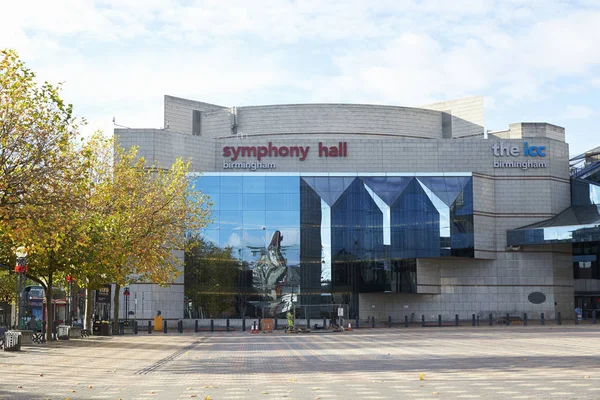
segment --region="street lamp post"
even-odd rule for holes
[[[28,269],[27,264],[26,258],[28,254],[27,250],[24,246],[20,246],[15,250],[16,258],[16,263],[14,271],[17,275],[18,304],[17,313],[17,318],[16,329],[20,328],[22,318],[23,300],[23,287],[25,279],[25,275]]]
[[[125,299],[125,320],[128,321],[129,307],[128,303],[129,301],[130,292],[129,287],[125,287],[124,290],[123,294]],[[128,322],[125,323],[128,324]]]
[[[68,301],[67,305],[68,305],[66,320],[67,318],[66,324],[68,325],[72,325],[72,321],[73,305],[72,306],[73,300],[72,286],[73,280],[73,278],[70,274],[66,276],[66,279],[68,283]]]

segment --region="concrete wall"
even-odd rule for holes
[[[445,112],[451,115],[451,138],[457,138],[479,136],[483,136],[484,132],[484,102],[482,96],[473,96],[465,98],[435,103],[423,106],[423,108]]]

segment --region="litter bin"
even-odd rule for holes
[[[70,334],[70,329],[71,327],[67,325],[58,325],[57,330],[57,335],[59,340],[69,340]]]
[[[4,335],[5,339],[4,346],[4,351],[21,351],[21,345],[22,341],[21,332],[15,331],[7,331]]]
[[[162,331],[163,327],[163,317],[159,315],[158,315],[154,317],[154,331]]]

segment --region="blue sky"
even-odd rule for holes
[[[484,95],[486,110],[486,129],[500,130],[515,122],[548,122],[565,127],[572,156],[600,144],[595,123],[600,116],[600,0],[563,1],[555,0],[516,1],[436,0],[327,1],[239,0],[220,1],[122,0],[60,0],[48,1],[13,2],[3,5],[4,17],[0,29],[0,48],[14,48],[43,81],[64,82],[64,98],[75,105],[76,113],[89,120],[88,131],[99,129],[112,133],[112,118],[129,127],[162,127],[164,93],[229,106],[287,103],[368,103],[413,106],[472,95]]]

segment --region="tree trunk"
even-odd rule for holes
[[[93,298],[94,292],[92,289],[86,288],[85,291],[85,308],[84,325],[84,329],[92,330],[90,329],[92,329],[91,325],[92,315],[94,309],[94,305]]]
[[[115,284],[115,288],[113,300],[114,305],[113,314],[113,334],[118,334],[119,330],[119,302],[120,286],[119,284]]]
[[[52,282],[53,274],[51,270],[48,274],[47,287],[45,288],[46,306],[46,341],[52,341],[52,335],[54,328],[54,317],[53,313],[54,309],[53,304],[53,298],[52,294],[53,280]]]

